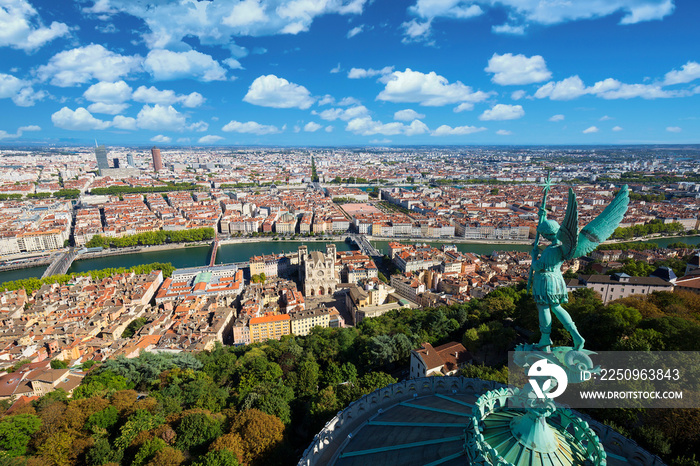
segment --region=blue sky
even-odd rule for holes
[[[99,141],[108,144],[213,145],[608,144],[699,143],[700,125],[700,2],[688,0],[249,0],[178,1],[92,0],[76,1],[0,0],[0,144],[35,142],[50,143]]]

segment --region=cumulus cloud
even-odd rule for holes
[[[197,92],[193,92],[189,94],[185,95],[176,94],[173,90],[160,90],[153,86],[149,87],[141,86],[133,92],[132,99],[138,102],[165,105],[171,105],[177,103],[181,103],[184,107],[193,108],[200,106],[205,100],[203,96]]]
[[[222,128],[223,131],[228,132],[246,133],[260,135],[273,134],[282,132],[275,126],[271,125],[263,125],[253,121],[243,122],[232,120]]]
[[[599,121],[607,121],[612,119],[613,118],[607,115],[602,116],[604,117],[599,118]]]
[[[130,99],[132,94],[132,89],[127,83],[122,80],[115,82],[99,82],[89,87],[83,94],[84,98],[92,102],[100,102],[106,104],[120,104]]]
[[[521,105],[498,104],[490,109],[483,112],[479,117],[480,120],[485,121],[496,121],[517,119],[523,117],[525,113]]]
[[[23,80],[11,75],[0,73],[0,98],[11,98],[14,103],[19,106],[26,107],[33,106],[37,100],[41,100],[46,97],[47,94],[43,91],[36,92],[28,81]]]
[[[110,51],[97,43],[60,52],[52,57],[47,65],[40,66],[37,70],[37,74],[40,80],[49,82],[53,85],[61,87],[68,87],[86,83],[95,79],[100,81],[113,82],[141,69],[141,56],[125,56]]]
[[[384,135],[393,135],[402,134],[409,136],[425,133],[429,131],[428,127],[419,120],[415,120],[408,125],[398,122],[384,123],[374,120],[368,116],[363,117],[350,120],[346,126],[346,130],[360,135],[366,136],[379,134]]]
[[[404,72],[396,71],[390,75],[384,90],[380,92],[376,99],[398,103],[418,103],[424,106],[439,106],[464,102],[474,103],[486,100],[490,94],[479,91],[474,92],[471,88],[458,81],[450,84],[447,79],[433,72],[427,74],[407,68]]]
[[[599,128],[596,127],[596,126],[592,126],[582,131],[582,133],[587,134],[595,133],[599,132]]]
[[[469,102],[464,102],[459,105],[453,109],[453,112],[458,113],[465,111],[470,111],[474,109],[474,104]]]
[[[18,138],[22,136],[24,132],[35,131],[39,131],[42,129],[36,125],[30,125],[28,126],[23,126],[17,129],[17,131],[13,134],[7,132],[3,130],[0,130],[0,139],[13,139]]]
[[[562,121],[565,119],[565,116],[562,114],[556,114],[549,118],[550,123],[551,122],[555,122]]]
[[[226,80],[226,71],[220,64],[209,55],[193,50],[182,52],[176,52],[160,49],[150,51],[144,62],[144,69],[152,75],[155,80],[171,80],[185,78],[190,78],[199,80],[205,82]]]
[[[417,119],[422,119],[426,116],[417,112],[411,109],[404,109],[394,113],[394,119],[401,121],[411,121]]]
[[[129,107],[129,105],[125,103],[115,103],[113,104],[101,102],[97,102],[88,106],[88,111],[92,113],[100,113],[105,114],[116,115],[121,113]]]
[[[549,98],[552,100],[571,100],[579,97],[587,93],[586,87],[581,79],[576,75],[557,82],[550,81],[550,82],[542,86],[536,91],[535,96],[537,98]]]
[[[161,135],[157,135],[149,139],[151,142],[160,143],[170,143],[172,140],[172,138],[167,136]]]
[[[180,131],[184,129],[186,122],[186,117],[171,106],[165,106],[158,104],[152,106],[148,105],[144,105],[138,114],[136,119],[137,126],[142,129]]]
[[[329,125],[324,128],[325,133],[326,132],[329,133],[333,131],[334,127],[330,125]]]
[[[314,122],[308,122],[304,127],[304,131],[309,132],[314,132],[322,128],[322,125],[319,124]]]
[[[200,138],[199,137],[198,143],[203,144],[211,144],[216,143],[224,139],[223,137],[216,135],[207,135]]]
[[[508,130],[500,129],[501,130],[497,130],[496,133],[498,135],[511,135],[512,133],[512,132]]]
[[[525,25],[516,25],[505,23],[506,24],[492,26],[492,32],[498,34],[520,35],[524,35],[525,31]]]
[[[311,97],[310,93],[305,87],[288,81],[271,74],[271,75],[257,77],[250,86],[243,100],[254,105],[277,108],[294,108],[307,109],[314,103],[315,99]]]
[[[110,122],[100,120],[92,116],[92,115],[87,109],[80,107],[74,111],[67,107],[63,107],[58,111],[51,115],[51,119],[54,125],[55,126],[63,129],[84,131],[91,130],[100,130],[105,129],[110,126]]]
[[[187,50],[191,48],[183,39],[194,36],[201,45],[226,47],[238,54],[244,54],[241,47],[236,45],[234,38],[238,36],[265,36],[279,34],[294,34],[308,30],[312,23],[317,17],[328,14],[355,15],[361,14],[367,0],[328,0],[318,1],[296,0],[252,0],[204,2],[135,2],[131,0],[99,0],[91,7],[83,7],[83,11],[106,17],[120,13],[125,13],[141,20],[144,24],[142,38],[149,49]]]
[[[466,126],[451,127],[447,125],[442,125],[435,130],[431,132],[431,136],[442,136],[465,135],[471,134],[479,132],[484,131],[488,128],[482,127]]]
[[[689,61],[684,65],[682,66],[681,70],[673,70],[665,74],[664,85],[671,85],[690,82],[700,78],[700,64],[693,61]]]
[[[5,0],[0,3],[0,47],[9,47],[29,52],[34,51],[57,38],[70,35],[69,27],[65,24],[53,21],[49,27],[44,26],[38,13],[26,0],[15,0],[11,1]]]
[[[346,109],[342,108],[333,108],[325,110],[321,112],[311,112],[314,114],[327,121],[334,121],[338,119],[345,121],[365,116],[369,114],[369,110],[363,105],[357,105]]]
[[[547,68],[544,58],[539,55],[535,55],[529,58],[522,54],[514,55],[510,52],[502,55],[494,54],[489,61],[485,71],[489,73],[493,73],[492,82],[501,85],[521,85],[541,82],[551,78],[551,73]]]
[[[126,117],[122,115],[116,115],[112,121],[111,126],[119,129],[128,130],[138,130],[136,118],[131,117]]]
[[[623,128],[619,126],[616,126],[612,128],[612,131],[617,132],[622,131],[623,129]]]
[[[516,101],[521,99],[527,95],[526,91],[522,90],[518,90],[511,93],[511,99]]]
[[[682,130],[682,128],[675,126],[670,126],[666,128],[666,131],[674,133],[680,133]]]
[[[371,68],[367,69],[357,68],[352,68],[348,73],[347,77],[350,79],[357,79],[373,77],[378,75],[385,76],[393,72],[394,68],[393,66],[387,66],[383,68],[378,70],[376,70]]]
[[[339,62],[336,67],[332,68],[330,71],[331,74],[335,74],[340,72],[341,70],[341,66]]]

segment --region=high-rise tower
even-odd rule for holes
[[[154,146],[151,150],[154,168],[156,172],[161,170],[163,169],[162,160],[160,152],[160,150]]]
[[[95,154],[98,167],[99,174],[102,175],[104,170],[109,169],[109,164],[107,156],[107,151],[104,145],[97,146],[96,144],[95,150]]]

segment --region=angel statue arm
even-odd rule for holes
[[[553,313],[572,336],[574,348],[578,350],[582,349],[584,342],[568,312],[561,306],[568,301],[568,294],[561,270],[561,266],[564,261],[582,256],[591,252],[614,232],[625,214],[629,201],[628,187],[625,185],[603,212],[580,231],[578,231],[578,205],[575,193],[570,188],[566,212],[561,226],[553,220],[544,219],[538,224],[537,232],[551,242],[539,256],[534,257],[532,267],[534,277],[532,290],[534,299],[538,307],[541,338],[538,346],[542,349],[548,351],[551,344],[551,314]]]

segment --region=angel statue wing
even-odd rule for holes
[[[558,238],[562,243],[564,256],[566,260],[586,255],[593,251],[599,244],[608,239],[618,226],[627,210],[629,202],[629,195],[628,186],[624,185],[612,202],[604,209],[602,213],[577,233],[578,225],[578,218],[576,197],[572,190],[569,191],[569,199],[564,220],[558,233]]]

